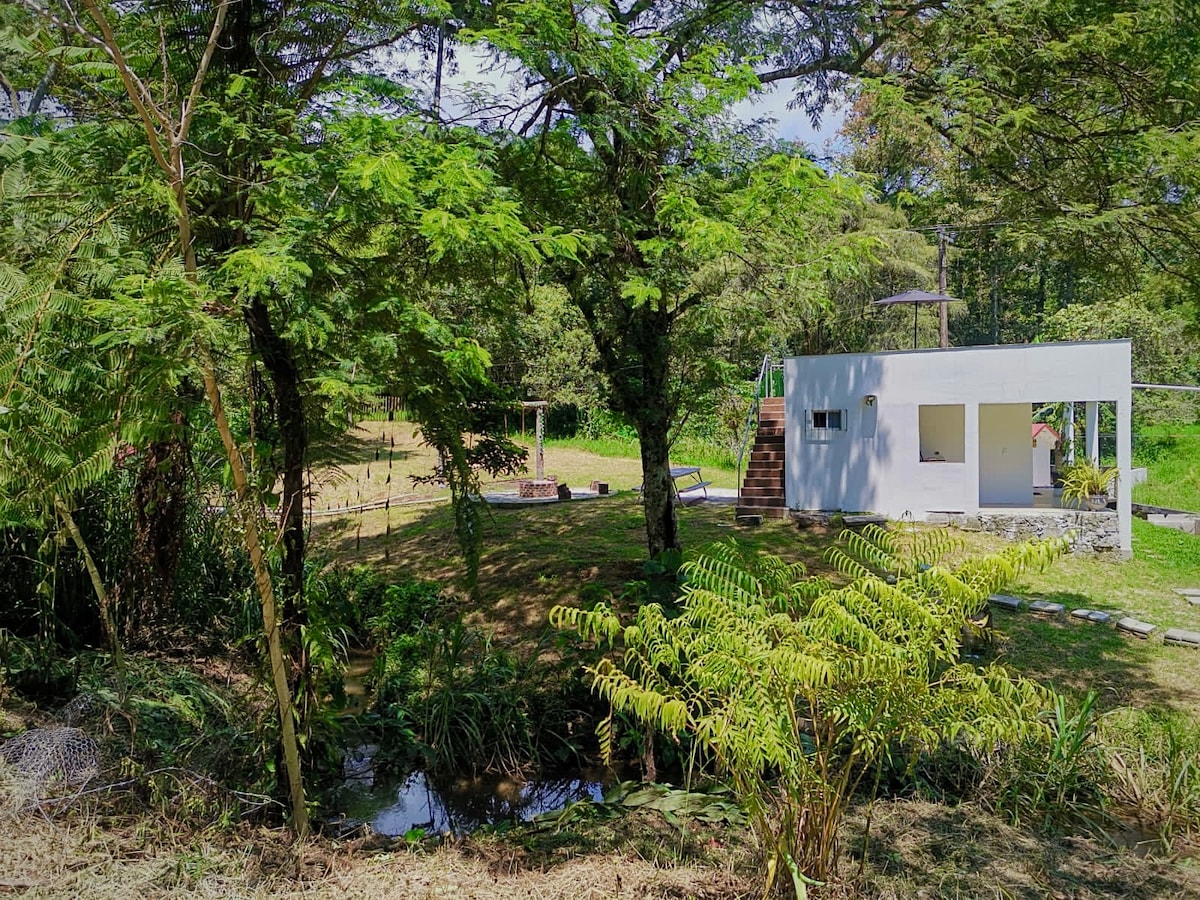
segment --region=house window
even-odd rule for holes
[[[830,440],[845,432],[847,428],[847,411],[843,409],[822,409],[807,411],[806,422],[806,439],[811,442],[818,442]]]
[[[941,404],[937,405],[920,405],[918,411],[919,448],[920,462],[940,462],[961,463],[965,462],[965,407],[958,404]]]
[[[842,410],[814,410],[812,413],[812,427],[815,429],[823,429],[842,430]]]

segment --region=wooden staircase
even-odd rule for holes
[[[785,466],[785,410],[783,397],[762,399],[757,430],[735,515],[759,515],[772,518],[783,518],[787,515],[784,478]]]

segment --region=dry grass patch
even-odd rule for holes
[[[721,866],[655,864],[634,854],[612,853],[565,859],[532,869],[508,864],[503,854],[478,851],[471,843],[428,850],[380,841],[336,842],[318,839],[293,849],[283,832],[247,828],[237,832],[200,834],[176,833],[169,822],[146,820],[122,828],[102,826],[94,819],[81,815],[57,821],[29,818],[0,825],[0,892],[13,891],[30,898],[154,898],[305,898],[309,897],[380,898],[424,898],[582,900],[619,897],[656,900],[736,898],[752,894],[747,881]]]

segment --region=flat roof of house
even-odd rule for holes
[[[868,352],[800,355],[786,356],[782,359],[805,359],[821,357],[864,357],[958,353],[985,350],[1020,350],[1024,351],[1065,347],[1131,345],[1131,339],[1113,339],[1107,340],[1064,342],[1047,342],[1012,344],[992,344],[942,348],[925,348]]]

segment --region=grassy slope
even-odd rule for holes
[[[1148,482],[1136,487],[1133,494],[1135,501],[1149,504],[1200,512],[1200,424],[1189,426],[1159,426],[1147,429],[1139,434],[1135,450],[1135,464],[1148,467]]]

